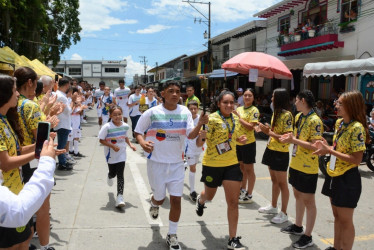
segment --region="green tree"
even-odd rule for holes
[[[79,0],[19,0],[15,1],[11,0],[0,0],[0,46],[8,46],[15,50],[18,54],[24,55],[30,59],[37,58],[46,63],[51,60],[55,66],[60,59],[60,55],[74,43],[75,45],[80,39],[79,33],[81,29],[79,22]]]

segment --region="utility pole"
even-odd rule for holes
[[[156,68],[155,75],[156,73],[155,80],[156,82],[158,79],[158,62],[156,62]]]
[[[207,55],[208,59],[208,68],[210,73],[212,70],[212,59],[211,61],[212,55],[212,51],[210,37],[211,39],[211,2],[198,2],[195,0],[182,0],[182,2],[186,2],[187,3],[193,8],[201,15],[207,20],[196,19],[195,17],[194,21],[196,24],[197,20],[200,24],[201,22],[205,23],[208,27],[208,32],[207,36],[208,42],[208,51]],[[203,4],[208,5],[208,17],[207,17],[196,8],[193,4]],[[206,34],[206,30],[203,37],[206,38],[205,36]]]
[[[147,83],[147,76],[146,71],[147,67],[146,63],[149,61],[146,60],[146,56],[138,56],[143,59],[142,60],[142,61],[139,62],[144,63],[144,83]]]

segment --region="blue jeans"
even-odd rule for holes
[[[141,116],[142,115],[137,115],[139,116],[130,116],[131,121],[132,123],[132,127],[133,137],[135,138],[134,132],[139,119]]]
[[[57,149],[64,149],[67,143],[68,137],[69,134],[71,130],[61,128],[57,130],[58,144]],[[62,165],[66,165],[66,158],[65,154],[61,154],[58,156],[59,164]]]

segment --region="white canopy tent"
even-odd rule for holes
[[[324,76],[324,77],[328,76],[351,75],[358,75],[358,74],[362,75],[369,74],[374,75],[374,57],[364,59],[347,60],[337,61],[323,62],[313,63],[307,63],[304,67],[303,74],[305,77]]]

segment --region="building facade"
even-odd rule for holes
[[[62,60],[54,67],[50,64],[47,65],[54,71],[58,73],[63,73],[68,75],[79,80],[85,80],[89,83],[97,87],[100,81],[104,81],[108,87],[114,88],[118,86],[118,81],[125,78],[127,64],[126,60],[117,61],[119,60]]]

